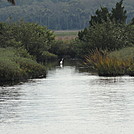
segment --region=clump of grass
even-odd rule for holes
[[[89,66],[94,68],[98,73],[98,75],[103,76],[113,76],[126,75],[130,74],[128,75],[133,75],[133,73],[132,73],[134,68],[132,67],[134,66],[133,59],[129,58],[130,59],[122,59],[115,57],[111,57],[105,52],[103,53],[97,50],[90,55],[91,56],[86,57],[86,61],[85,64]]]
[[[119,59],[130,59],[134,58],[134,47],[125,47],[127,48],[122,48],[124,49],[114,51],[109,54],[110,57],[115,57]]]

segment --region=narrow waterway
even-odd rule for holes
[[[134,77],[125,76],[121,77],[100,77],[87,72],[83,72],[71,64],[67,64],[62,67],[56,65],[53,69],[49,70],[46,78],[42,79],[29,80],[28,82],[13,86],[0,87],[0,134],[134,134]]]

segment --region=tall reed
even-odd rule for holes
[[[98,73],[98,75],[103,76],[113,76],[126,75],[130,74],[128,75],[133,75],[133,68],[134,70],[133,65],[134,67],[133,59],[129,58],[131,59],[121,59],[114,57],[110,57],[106,52],[102,52],[102,51],[97,50],[95,51],[91,54],[92,55],[86,57],[85,64],[89,67],[93,67]]]

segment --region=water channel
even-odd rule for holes
[[[46,78],[40,79],[30,80],[27,82],[12,86],[0,87],[0,134],[134,134],[134,77],[125,76],[119,77],[100,77],[91,73],[82,71],[79,67],[73,66],[75,65],[69,63],[65,63],[63,67],[57,65],[49,70]]]

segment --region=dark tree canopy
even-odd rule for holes
[[[15,0],[6,0],[9,2],[13,4],[14,6],[15,4]]]
[[[126,11],[122,5],[123,0],[119,1],[121,2],[117,2],[115,8],[112,8],[112,10],[110,13],[107,8],[101,8],[100,10],[96,10],[96,15],[91,17],[90,24],[90,25],[83,30],[78,33],[78,38],[81,43],[80,44],[80,51],[81,55],[84,55],[89,53],[97,48],[99,50],[107,50],[111,51],[125,47],[132,46],[134,41],[133,34],[133,26],[130,26],[134,24],[134,19],[132,19],[131,24],[131,25],[126,24],[126,20],[127,16],[126,15]]]
[[[111,10],[113,10],[112,7],[116,10],[116,6],[113,7],[113,4],[116,5],[116,2],[120,3],[120,0],[100,0],[102,1],[96,0],[0,0],[0,21],[2,22],[6,22],[8,21],[13,22],[21,20],[23,20],[27,22],[34,22],[39,24],[44,25],[51,29],[56,30],[65,30],[69,29],[71,30],[82,29],[89,25],[89,19],[91,16],[91,23],[100,23],[107,21],[108,17],[111,19],[109,20],[113,19],[114,22],[117,15],[117,13],[112,14]],[[133,0],[126,0],[125,3],[125,9],[123,8],[123,12],[126,9],[127,11],[127,23],[129,23],[134,16],[134,5]],[[9,6],[8,2],[14,4],[16,3],[17,7],[13,6]],[[101,4],[102,6],[103,7],[99,8]],[[109,13],[110,13],[110,17],[109,17]]]
[[[117,2],[115,7],[114,9],[113,7],[111,12],[108,11],[108,8],[104,7],[100,7],[102,8],[99,10],[97,9],[95,13],[97,15],[91,16],[91,20],[89,22],[91,26],[95,23],[99,23],[100,24],[109,20],[116,22],[117,24],[121,24],[126,23],[127,16],[126,15],[127,12],[126,11],[124,8],[123,4],[123,0],[119,1],[121,2]]]
[[[105,7],[101,7],[101,9],[99,10],[97,9],[95,13],[97,14],[95,16],[91,16],[91,20],[89,22],[91,26],[95,23],[104,23],[102,22],[107,21],[110,15],[108,9]]]
[[[121,1],[116,3],[116,7],[114,8],[112,8],[111,17],[111,19],[115,21],[117,23],[126,23],[127,16],[126,15],[127,12],[124,8],[123,4],[123,0],[121,0]]]

